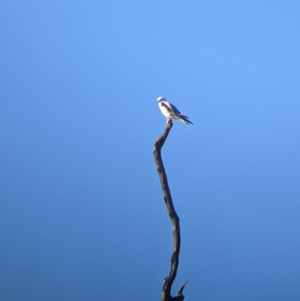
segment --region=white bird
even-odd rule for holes
[[[186,115],[183,115],[174,105],[169,102],[163,97],[158,97],[157,99],[158,105],[162,113],[168,120],[171,119],[177,119],[187,124],[193,124]]]

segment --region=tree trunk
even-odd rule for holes
[[[165,205],[172,225],[173,247],[171,258],[171,264],[169,274],[165,278],[163,282],[163,287],[162,292],[161,301],[183,301],[184,297],[182,294],[184,288],[187,283],[187,280],[182,286],[175,297],[171,297],[171,291],[172,285],[175,279],[179,263],[180,244],[181,240],[180,233],[180,227],[179,218],[175,210],[172,199],[170,191],[168,184],[167,177],[162,160],[161,155],[161,150],[170,131],[173,125],[172,120],[170,119],[166,121],[166,126],[161,136],[155,141],[153,153],[157,171],[159,176],[160,181],[163,193]]]

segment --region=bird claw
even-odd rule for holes
[[[167,125],[172,124],[172,119],[170,119],[168,118],[166,122]]]

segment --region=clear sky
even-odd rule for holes
[[[176,121],[163,150],[163,157],[175,206],[181,222],[182,246],[178,275],[173,287],[174,293],[187,278],[189,283],[185,290],[186,300],[219,301],[296,301],[300,300],[300,73],[300,1],[112,1],[2,0],[0,6],[0,263],[0,301],[88,301],[109,300],[151,301],[160,299],[163,278],[167,275],[172,244],[170,222],[167,216],[152,155],[153,143],[164,128],[165,118],[161,115],[156,102],[157,96],[165,96],[195,123],[191,127]]]

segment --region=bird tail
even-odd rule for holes
[[[189,119],[189,117],[185,115],[181,114],[180,115],[180,121],[181,121],[187,124],[193,124]]]

